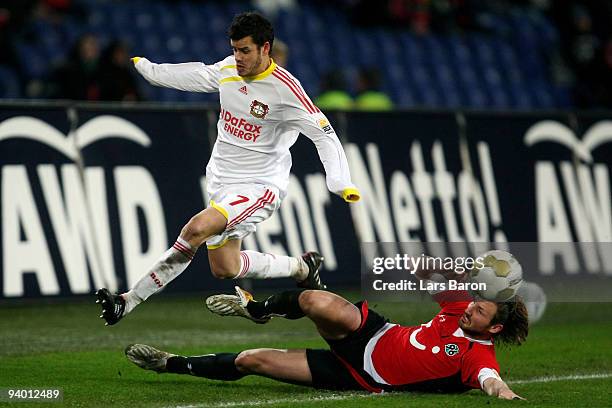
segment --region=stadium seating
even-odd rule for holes
[[[22,96],[20,92],[19,80],[14,70],[8,66],[0,65],[0,96],[3,98],[10,98],[12,99],[19,98]]]
[[[407,30],[356,27],[330,6],[313,5],[303,0],[296,11],[281,10],[274,22],[277,37],[283,39],[290,48],[289,70],[295,73],[312,97],[319,92],[319,83],[321,76],[333,68],[344,67],[349,78],[353,80],[357,66],[379,67],[383,78],[382,90],[388,93],[399,107],[521,109],[566,107],[571,103],[567,91],[552,85],[547,67],[546,52],[559,40],[556,30],[542,15],[530,10],[515,8],[502,15],[480,13],[477,23],[487,31],[475,33],[418,36]],[[229,22],[234,14],[249,8],[249,4],[236,0],[224,2],[206,2],[143,0],[124,2],[88,0],[81,2],[89,17],[80,23],[68,17],[59,28],[41,20],[33,20],[28,28],[37,40],[16,44],[25,78],[44,79],[51,69],[63,59],[78,36],[89,31],[97,35],[103,45],[112,39],[120,38],[130,43],[133,55],[143,55],[158,62],[179,62],[190,60],[213,62],[223,58],[230,52],[225,33]],[[182,93],[143,86],[143,94],[153,101],[215,101],[216,95]],[[5,84],[15,75],[6,69],[0,69],[0,83]],[[14,88],[1,86],[0,98],[16,94]]]

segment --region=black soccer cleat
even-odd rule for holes
[[[125,308],[125,299],[120,295],[113,295],[106,287],[101,289],[97,290],[95,294],[97,299],[96,302],[102,306],[102,313],[99,318],[106,320],[106,325],[114,325],[124,316]]]
[[[319,271],[324,260],[323,256],[316,251],[306,252],[306,253],[302,255],[302,258],[308,267],[309,271],[307,278],[296,285],[299,287],[309,289],[324,290],[328,287],[321,282]]]

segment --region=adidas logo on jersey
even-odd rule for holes
[[[248,93],[246,85],[240,88],[239,89],[240,92],[246,95],[248,95]]]

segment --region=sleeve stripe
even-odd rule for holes
[[[312,113],[316,113],[309,107],[307,102],[288,80],[283,77],[275,71],[271,74],[274,76],[290,88],[290,89],[299,100],[309,113],[314,114]]]
[[[296,83],[289,77],[278,69],[276,69],[272,74],[278,79],[287,85],[295,95],[301,102],[309,113],[313,114],[320,111],[312,103]]]
[[[320,112],[320,111],[312,102],[301,85],[297,83],[293,76],[287,71],[281,67],[278,67],[278,71],[291,81],[306,100],[309,104],[314,110],[316,112]]]

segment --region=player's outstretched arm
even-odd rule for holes
[[[491,396],[495,396],[501,399],[512,400],[524,400],[524,399],[512,391],[505,382],[499,379],[493,378],[488,378],[483,382],[482,387],[484,392]]]
[[[323,113],[319,112],[307,112],[299,106],[297,109],[291,109],[288,122],[290,126],[298,130],[312,140],[316,147],[320,160],[324,167],[326,175],[326,183],[329,191],[340,196],[348,203],[353,203],[360,200],[361,194],[357,187],[352,183],[348,163],[344,149],[331,125]]]
[[[353,203],[360,200],[361,194],[357,187],[352,183],[347,159],[343,147],[333,129],[324,114],[320,113],[316,113],[308,117],[304,118],[302,123],[301,130],[306,136],[312,140],[316,147],[321,161],[325,169],[327,186],[330,191],[340,196],[348,203]]]
[[[341,197],[348,203],[353,203],[360,200],[361,194],[357,187],[352,183],[347,159],[344,149],[328,119],[312,102],[297,79],[290,77],[289,73],[280,68],[282,79],[282,83],[287,85],[286,79],[290,78],[290,86],[280,86],[278,90],[284,104],[283,111],[285,126],[300,132],[312,140],[316,147],[320,160],[324,167],[326,176],[326,183],[329,191]]]
[[[176,64],[156,64],[143,57],[133,57],[131,59],[136,69],[147,81],[153,85],[186,91],[199,92],[218,92],[219,86],[219,63],[212,65],[206,65],[200,62],[192,62]]]

